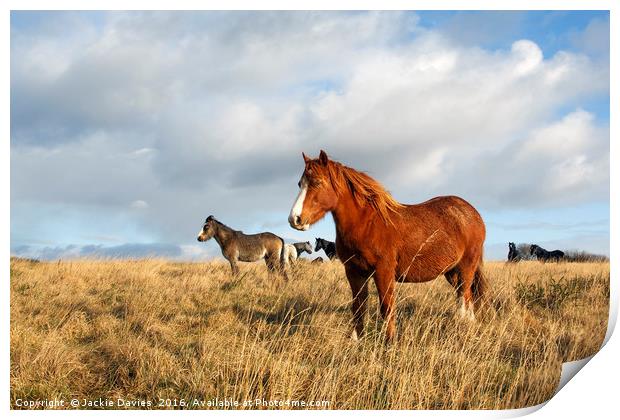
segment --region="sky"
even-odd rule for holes
[[[505,259],[508,242],[536,243],[548,249],[577,249],[609,255],[609,13],[604,11],[419,12],[12,12],[11,19],[11,255],[47,259],[87,257],[135,257],[158,256],[183,260],[204,260],[221,256],[216,242],[198,243],[196,237],[206,216],[213,215],[229,226],[250,233],[269,230],[292,242],[335,237],[333,220],[329,215],[306,232],[294,231],[286,222],[303,168],[302,152],[315,157],[322,148],[334,159],[374,176],[402,203],[417,203],[439,195],[460,195],[479,209],[487,226],[486,259]]]

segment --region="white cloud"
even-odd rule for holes
[[[181,255],[178,259],[185,260],[203,260],[211,258],[221,257],[221,254],[218,255],[209,251],[210,249],[201,244],[200,245],[180,245],[181,251]]]
[[[142,200],[136,200],[132,202],[131,202],[130,206],[132,209],[136,209],[140,210],[141,209],[145,209],[149,208],[149,204],[146,201]]]
[[[592,114],[579,109],[565,116],[561,119],[531,130],[524,138],[518,138],[509,145],[499,151],[480,155],[478,160],[489,164],[478,166],[474,172],[475,179],[491,180],[466,189],[486,205],[510,208],[515,207],[550,207],[576,204],[590,201],[605,200],[609,193],[609,129],[597,126]],[[458,184],[458,175],[448,182]]]
[[[536,70],[542,63],[543,59],[543,55],[538,45],[531,41],[527,40],[520,40],[513,43],[511,50],[515,59],[515,71],[518,76],[524,76]]]

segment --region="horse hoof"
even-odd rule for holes
[[[473,308],[471,306],[467,308],[466,309],[465,305],[460,305],[459,309],[458,310],[458,314],[459,318],[468,321],[473,322],[476,320]]]
[[[471,322],[475,322],[476,319],[474,314],[472,310],[459,310],[459,318],[466,321]]]

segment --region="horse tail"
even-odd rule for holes
[[[485,300],[486,294],[488,290],[488,279],[483,271],[483,267],[482,256],[478,265],[475,272],[471,289],[472,291],[475,308],[477,309],[481,307]]]

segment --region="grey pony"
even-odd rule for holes
[[[270,232],[265,232],[254,234],[245,234],[241,231],[235,230],[218,221],[215,217],[211,215],[206,219],[198,236],[197,241],[204,242],[214,238],[220,247],[224,257],[229,261],[233,275],[239,274],[238,261],[247,262],[252,262],[264,259],[270,273],[279,273],[285,280],[289,280],[285,269],[285,251],[284,240],[278,236]]]

